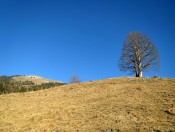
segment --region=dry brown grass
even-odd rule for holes
[[[98,81],[77,84],[65,85],[57,88],[25,93],[18,93],[0,96],[0,131],[8,132],[12,131],[27,132],[51,132],[49,131],[56,132],[106,132],[111,130],[115,131],[119,129],[122,132],[142,131],[148,132],[161,131],[166,132],[175,131],[175,113],[173,112],[175,107],[175,79],[156,79],[128,78],[118,78],[114,79],[110,79]]]

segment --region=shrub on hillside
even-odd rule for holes
[[[80,83],[81,82],[78,76],[72,76],[70,79],[70,83]]]
[[[159,78],[159,77],[155,75],[156,76],[151,77],[154,78]]]

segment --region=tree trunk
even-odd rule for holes
[[[144,77],[142,75],[142,71],[139,71],[139,73],[136,72],[136,77]]]
[[[138,69],[138,77],[142,77],[142,65],[140,61]]]
[[[139,77],[144,77],[142,75],[142,71],[139,72]]]
[[[136,77],[139,77],[137,71],[136,73]]]

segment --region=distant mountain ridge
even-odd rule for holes
[[[34,75],[16,75],[12,76],[0,76],[0,94],[12,93],[19,92],[23,92],[34,91],[44,89],[46,89],[62,85],[64,85],[64,83],[60,81],[52,80],[38,76]]]
[[[16,75],[18,76],[13,76],[12,79],[16,81],[22,81],[20,82],[27,81],[31,81],[35,84],[39,85],[43,83],[56,83],[54,82],[58,83],[62,83],[64,82],[53,80],[51,80],[40,76],[34,75]]]

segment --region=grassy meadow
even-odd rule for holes
[[[124,78],[117,78],[73,84],[64,85],[57,88],[48,89],[23,93],[18,93],[4,94],[0,95],[0,131],[5,132],[113,132],[175,132],[175,79],[145,78],[132,78],[126,77]]]

